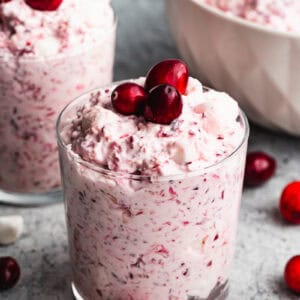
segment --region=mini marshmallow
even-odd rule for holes
[[[23,231],[24,225],[23,217],[21,216],[16,215],[12,215],[10,216],[0,216],[0,245],[7,245],[15,242],[21,235]]]

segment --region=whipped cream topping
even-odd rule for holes
[[[190,77],[186,93],[183,97],[183,111],[180,117],[168,125],[163,125],[146,122],[143,117],[119,115],[111,106],[110,96],[114,86],[109,89],[101,90],[96,94],[91,94],[90,101],[77,111],[77,118],[65,127],[62,133],[63,139],[70,149],[84,160],[110,170],[134,174],[153,175],[168,175],[179,174],[204,168],[220,161],[232,153],[241,143],[245,129],[239,117],[240,111],[236,102],[226,94],[212,90],[204,91],[200,82]],[[143,86],[145,79],[140,77],[136,82]]]
[[[229,14],[246,19],[246,20],[254,22],[281,31],[285,31],[300,32],[300,0],[201,0],[212,6],[213,6]]]
[[[55,11],[40,11],[32,9],[26,4],[24,0],[16,0],[0,5],[0,55],[9,54],[27,56],[48,56],[70,51],[78,50],[78,47],[87,47],[94,43],[99,43],[105,36],[110,34],[114,25],[114,16],[113,11],[110,5],[110,0],[64,0],[60,7]]]

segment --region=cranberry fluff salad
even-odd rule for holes
[[[227,13],[247,20],[277,30],[285,32],[300,32],[300,0],[201,0],[212,6],[217,8]]]
[[[187,66],[179,60],[172,59],[160,62],[151,69],[146,77],[98,89],[82,96],[65,108],[58,121],[58,137],[65,196],[67,224],[74,285],[77,292],[83,299],[138,300],[225,299],[227,294],[229,271],[233,254],[243,179],[248,133],[247,121],[234,100],[227,94],[204,88],[199,81],[189,76]]]
[[[76,96],[97,86],[111,83],[114,55],[115,33],[115,23],[114,14],[109,0],[46,0],[10,0],[0,4],[0,166],[0,188],[7,191],[14,192],[44,193],[59,188],[60,184],[59,166],[55,130],[55,125],[59,112]]]

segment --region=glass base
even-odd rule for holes
[[[228,296],[229,292],[229,285],[227,280],[225,283],[220,285],[221,284],[216,285],[207,298],[202,298],[198,296],[195,295],[197,295],[197,291],[195,291],[194,295],[189,295],[187,299],[188,300],[226,300]]]
[[[217,285],[211,292],[207,298],[202,298],[198,296],[187,296],[187,300],[226,300],[228,296],[229,292],[229,285],[227,280],[225,283],[221,285]],[[79,293],[76,288],[73,282],[71,283],[73,295],[75,300],[84,300]],[[143,300],[141,299],[134,299],[137,300]],[[195,295],[197,292],[198,291],[195,291]],[[92,299],[95,300],[97,299]],[[109,299],[112,300],[114,299]]]
[[[73,295],[75,300],[84,300],[80,295],[75,286],[73,282],[71,283],[72,291]]]
[[[23,207],[32,206],[40,206],[47,205],[63,201],[63,194],[62,190],[58,190],[46,193],[41,194],[19,193],[11,193],[3,191],[0,190],[0,204],[2,204],[14,206],[25,206]]]

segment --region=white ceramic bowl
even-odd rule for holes
[[[219,90],[226,91],[239,101],[242,107],[253,121],[270,128],[281,130],[300,136],[300,34],[286,33],[275,31],[239,18],[230,16],[207,5],[198,0],[166,0],[166,8],[171,30],[180,52],[189,65],[192,73],[205,83]]]

